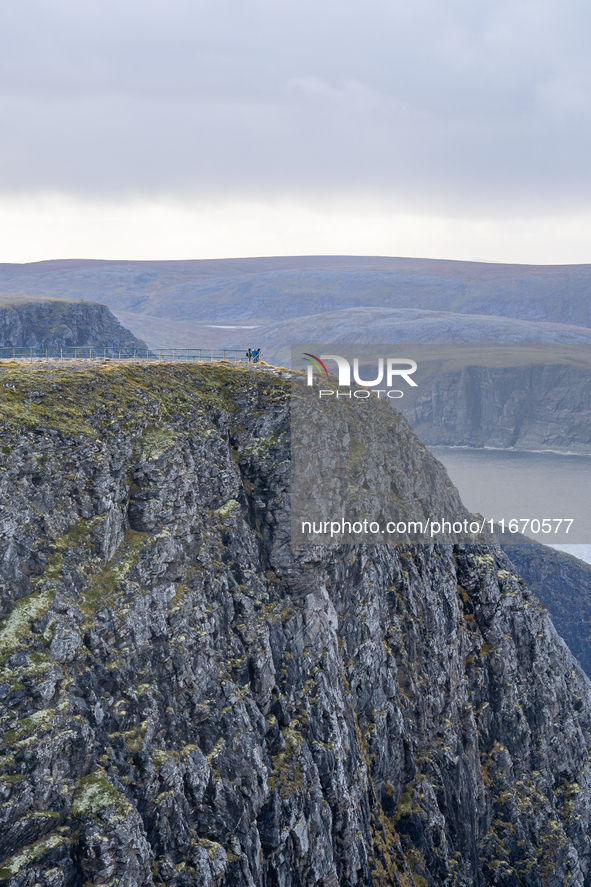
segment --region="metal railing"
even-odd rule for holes
[[[0,360],[11,360],[20,362],[76,360],[81,361],[93,361],[110,360],[136,362],[213,362],[218,361],[247,362],[246,351],[230,349],[184,348],[163,348],[159,349],[104,346],[70,346],[66,347],[46,346],[34,346],[30,347],[0,347]]]

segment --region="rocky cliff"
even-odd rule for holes
[[[446,355],[442,346],[423,346],[417,351],[421,374],[416,399],[403,407],[403,412],[422,441],[428,445],[512,448],[523,450],[551,450],[590,454],[591,449],[591,353],[587,345],[522,345],[518,348],[485,344],[480,346],[463,345],[456,349],[448,345]]]
[[[591,678],[591,566],[567,553],[555,550],[516,533],[512,542],[502,541],[502,549],[508,556],[530,588],[548,609],[553,622],[559,633],[578,660],[586,674]]]
[[[0,347],[34,347],[40,345],[54,347],[83,346],[87,345],[117,348],[146,348],[145,344],[119,323],[117,319],[105,305],[89,302],[0,294]]]
[[[1,767],[0,877],[8,887],[77,887],[81,885],[263,887],[542,885],[591,884],[590,684],[552,626],[546,613],[498,548],[472,545],[291,547],[289,535],[289,382],[281,374],[216,367],[106,367],[86,371],[2,369],[0,401],[4,422],[0,442],[2,621],[0,625]],[[421,446],[401,421],[398,438],[381,440],[395,455]]]

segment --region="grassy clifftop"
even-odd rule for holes
[[[195,396],[205,403],[215,403],[226,408],[231,406],[230,390],[248,389],[265,371],[260,368],[255,372],[246,368],[236,368],[226,364],[151,364],[106,362],[93,365],[73,362],[69,365],[49,366],[41,362],[30,364],[0,363],[0,410],[7,429],[14,429],[23,424],[27,426],[40,425],[70,433],[93,434],[97,419],[102,425],[108,413],[107,428],[117,425],[123,429],[155,419],[162,422],[182,415],[195,406]]]

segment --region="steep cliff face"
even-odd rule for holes
[[[420,381],[420,394],[403,412],[422,441],[429,445],[487,446],[525,450],[543,449],[591,454],[591,368],[590,353],[587,346],[566,346],[563,354],[559,346],[521,346],[511,351],[500,346],[484,346],[479,351],[471,346],[461,346],[455,367],[433,361]]]
[[[548,609],[555,627],[581,665],[587,676],[591,678],[591,566],[566,553],[551,549],[517,533],[513,542],[501,542],[503,549],[529,587]]]
[[[34,347],[39,345],[56,347],[81,346],[85,345],[142,348],[147,347],[121,324],[106,305],[89,302],[35,298],[5,294],[0,296],[0,347]]]
[[[2,370],[0,401],[5,422],[0,441],[2,621],[0,625],[2,748],[0,758],[0,876],[9,887],[109,885],[328,887],[362,885],[583,885],[591,881],[590,684],[550,624],[546,611],[524,586],[499,548],[480,546],[291,547],[289,535],[289,383],[279,374],[217,368],[159,366],[63,372]]]

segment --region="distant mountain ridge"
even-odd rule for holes
[[[478,314],[591,327],[591,265],[538,266],[493,264],[447,260],[377,257],[321,256],[300,257],[279,257],[176,261],[57,260],[26,264],[0,264],[0,290],[52,297],[98,301],[114,310],[166,318],[171,321],[244,323],[282,321],[290,318],[360,307],[417,308],[465,314]]]

